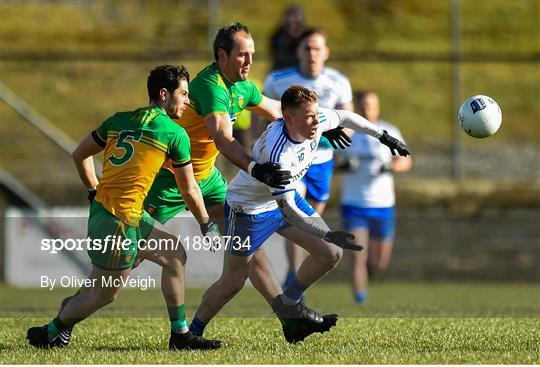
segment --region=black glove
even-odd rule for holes
[[[383,135],[379,138],[379,141],[383,144],[389,147],[392,154],[394,157],[396,154],[396,149],[400,156],[406,156],[410,154],[407,147],[404,143],[392,136],[388,134],[386,130],[382,130],[384,131]]]
[[[343,131],[343,127],[339,127],[323,132],[321,135],[328,139],[333,148],[337,150],[339,145],[339,148],[344,149],[350,146],[352,142],[351,138]]]
[[[284,189],[286,185],[290,183],[291,176],[290,171],[280,170],[281,166],[277,163],[267,162],[263,164],[256,163],[253,167],[251,171],[251,175],[258,180],[273,188]]]
[[[362,246],[350,241],[355,239],[355,236],[347,232],[341,231],[332,231],[328,232],[324,238],[325,241],[332,243],[344,249],[359,251],[363,250],[363,246]]]
[[[201,224],[200,223],[200,227],[201,233],[205,236],[210,232],[215,232],[219,233],[219,228],[218,224],[214,221],[210,219],[208,222]]]
[[[221,248],[222,243],[222,239],[218,224],[214,221],[210,219],[209,221],[200,225],[200,229],[202,234],[210,239],[210,245],[209,249],[212,253]]]
[[[90,203],[90,205],[93,201],[97,193],[97,189],[87,189],[88,191],[88,195],[87,197]]]

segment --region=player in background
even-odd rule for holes
[[[367,295],[368,274],[384,269],[389,265],[393,243],[395,224],[395,215],[394,210],[395,200],[394,181],[393,174],[411,170],[412,162],[411,156],[392,156],[389,151],[364,135],[355,133],[352,138],[352,144],[346,153],[349,163],[349,170],[344,173],[342,178],[341,201],[341,211],[345,230],[352,233],[355,237],[355,242],[365,246],[365,251],[353,253],[352,276],[355,299],[360,305],[366,301]],[[361,115],[374,124],[400,140],[404,141],[400,132],[397,127],[379,118],[380,112],[379,99],[375,91],[359,92],[355,100]]]
[[[299,85],[292,85],[281,97],[283,117],[273,122],[256,142],[253,148],[253,159],[259,162],[274,162],[291,171],[292,181],[282,189],[273,188],[256,180],[244,171],[240,171],[231,182],[227,191],[226,220],[226,234],[232,239],[225,254],[223,272],[219,280],[212,285],[204,295],[195,316],[200,322],[197,328],[189,328],[196,334],[202,335],[204,328],[223,306],[241,290],[247,278],[254,254],[272,234],[276,232],[306,249],[309,255],[302,263],[296,277],[286,289],[272,300],[271,307],[281,321],[286,340],[291,343],[301,341],[311,333],[328,331],[337,322],[337,315],[321,315],[304,305],[301,299],[306,289],[335,267],[342,257],[343,249],[361,250],[362,246],[351,243],[353,236],[346,232],[330,230],[324,221],[295,189],[297,182],[302,179],[312,163],[323,131],[341,126],[368,134],[402,155],[410,154],[405,145],[359,115],[349,111],[319,108],[316,93]],[[238,243],[247,243],[247,246],[233,246]],[[298,318],[298,313],[304,317]]]
[[[175,121],[187,130],[191,143],[191,155],[195,177],[200,186],[208,214],[220,224],[224,223],[224,207],[227,188],[227,183],[215,165],[216,158],[220,152],[233,163],[256,179],[273,187],[280,188],[290,182],[290,172],[280,169],[278,164],[271,162],[255,162],[236,139],[232,136],[232,127],[238,115],[246,109],[261,115],[268,120],[273,120],[281,116],[280,102],[261,95],[255,84],[248,79],[255,49],[253,40],[247,27],[239,23],[234,23],[221,28],[216,35],[213,46],[215,62],[203,69],[190,83],[190,103],[182,118]],[[166,165],[159,173],[150,191],[144,207],[156,219],[163,224],[185,209],[181,193],[177,189],[170,165]],[[269,304],[282,291],[263,250],[256,252],[250,272],[250,280]],[[194,328],[200,320],[194,319]]]
[[[330,51],[327,45],[327,36],[324,30],[317,28],[308,28],[300,35],[297,50],[297,54],[299,61],[299,66],[276,71],[270,74],[264,84],[263,93],[268,97],[279,99],[285,90],[293,84],[299,84],[311,90],[315,91],[318,97],[320,107],[334,109],[353,111],[352,90],[349,80],[342,74],[336,70],[325,65],[330,55]],[[334,165],[333,158],[333,148],[327,139],[323,137],[320,142],[313,163],[302,180],[299,192],[305,197],[318,214],[322,215],[329,197]],[[307,254],[299,245],[286,246],[289,267],[284,285],[285,287],[295,278],[297,270]]]
[[[215,349],[220,347],[221,341],[206,340],[189,332],[185,318],[184,285],[184,270],[186,255],[184,248],[161,248],[149,250],[138,245],[141,240],[156,240],[167,239],[176,244],[177,238],[162,225],[154,221],[143,209],[143,202],[158,171],[167,158],[171,160],[178,187],[191,211],[200,225],[202,234],[219,236],[217,224],[210,220],[205,208],[200,190],[194,178],[190,154],[190,142],[185,130],[170,119],[180,117],[189,103],[189,74],[184,67],[161,65],[150,71],[147,82],[149,106],[126,112],[119,112],[109,118],[82,140],[73,153],[75,164],[82,181],[90,193],[91,204],[88,223],[88,236],[94,245],[100,243],[105,247],[88,249],[92,264],[92,270],[88,276],[94,286],[83,289],[75,295],[64,300],[59,314],[48,324],[41,327],[32,327],[27,332],[27,338],[31,345],[40,348],[64,347],[68,345],[72,328],[101,308],[115,301],[119,295],[123,280],[127,279],[137,256],[162,266],[161,285],[170,319],[171,331],[168,349]],[[94,169],[93,156],[104,150],[103,175],[99,183]]]

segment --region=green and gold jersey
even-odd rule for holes
[[[202,70],[189,84],[190,94],[190,104],[180,119],[175,121],[186,130],[191,142],[191,151],[194,174],[197,181],[201,181],[209,177],[213,169],[218,152],[210,132],[204,122],[205,118],[212,114],[228,114],[233,124],[237,116],[247,107],[256,106],[262,102],[262,96],[254,83],[248,80],[232,83],[222,76],[216,64],[213,63]],[[170,163],[165,167],[170,169]]]
[[[92,133],[95,141],[105,148],[104,155],[103,173],[97,191],[96,200],[102,204],[106,210],[127,224],[133,226],[137,225],[143,213],[143,202],[146,197],[154,179],[163,163],[169,159],[174,167],[180,167],[190,163],[190,142],[185,130],[177,124],[172,121],[162,109],[155,107],[145,107],[134,111],[117,113],[108,119]]]

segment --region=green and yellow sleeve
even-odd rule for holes
[[[191,162],[191,154],[190,141],[186,131],[181,127],[175,135],[174,135],[169,144],[169,150],[168,155],[172,162],[173,167],[176,168],[184,166]]]

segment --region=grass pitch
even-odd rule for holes
[[[79,363],[136,364],[140,363],[197,364],[259,364],[263,363],[298,364],[308,363],[373,364],[445,363],[488,364],[540,364],[540,301],[539,286],[524,284],[383,283],[371,286],[369,303],[364,306],[356,306],[351,299],[347,285],[319,284],[309,294],[308,303],[323,312],[338,311],[343,317],[330,333],[312,335],[303,343],[288,345],[282,336],[279,324],[253,289],[245,289],[207,329],[206,336],[223,340],[226,346],[220,350],[208,352],[169,352],[167,348],[169,325],[158,289],[144,292],[125,290],[118,303],[101,311],[75,328],[72,344],[66,349],[45,351],[30,348],[24,339],[26,328],[49,321],[63,294],[39,290],[25,290],[6,287],[1,288],[2,317],[0,321],[0,363],[44,363],[48,364]],[[190,318],[203,290],[190,289],[188,294]],[[71,290],[61,290],[67,295]]]

